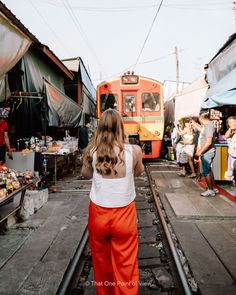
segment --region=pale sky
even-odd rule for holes
[[[128,68],[132,69],[132,65],[135,63],[161,0],[3,0],[3,2],[29,30],[43,43],[47,45],[60,59],[81,56],[89,72],[95,86],[102,80],[109,79],[122,73]],[[233,5],[232,0],[164,0],[163,4],[141,56],[140,62],[135,69],[135,73],[162,81],[167,80],[175,80],[176,74],[175,65],[174,46],[178,47],[180,51],[180,80],[190,82],[202,74],[204,64],[209,62],[218,50],[235,30]]]

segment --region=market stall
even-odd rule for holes
[[[0,226],[0,230],[4,227],[7,220],[10,216],[15,214],[19,219],[20,215],[19,214],[23,204],[25,195],[26,189],[37,189],[37,183],[41,180],[31,171],[25,171],[24,173],[20,173],[17,171],[10,169],[4,165],[0,167]],[[18,197],[19,201],[15,204],[14,199]]]
[[[33,171],[37,171],[39,175],[46,176],[50,170],[54,174],[55,182],[57,178],[58,163],[59,159],[65,166],[68,164],[68,160],[73,157],[73,162],[76,163],[76,158],[78,150],[78,139],[70,136],[64,137],[64,140],[59,140],[55,141],[52,137],[48,136],[44,137],[44,136],[40,139],[36,137],[32,137],[29,139],[22,139],[17,141],[17,150],[13,152],[13,159],[9,159],[6,155],[6,165],[10,168],[18,171],[23,172],[27,170]]]
[[[207,79],[209,86],[204,100],[201,106],[201,109],[210,109],[211,113],[220,113],[221,115],[217,118],[213,118],[219,126],[218,130],[219,134],[216,144],[216,156],[213,163],[213,168],[216,180],[231,180],[231,178],[227,176],[230,168],[230,158],[228,154],[228,144],[223,135],[227,131],[226,121],[229,116],[236,116],[236,61],[235,57],[236,51],[236,34],[233,34],[222,47],[208,64],[207,71]]]

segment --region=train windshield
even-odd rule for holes
[[[100,99],[100,111],[103,112],[108,109],[110,109],[108,108],[117,109],[117,94],[112,93],[108,93],[106,94],[101,94]]]
[[[125,111],[128,112],[135,112],[135,96],[131,94],[126,94],[124,97],[125,107]]]
[[[142,96],[142,111],[160,111],[160,94],[158,93],[154,93],[151,92],[147,93],[143,93]]]

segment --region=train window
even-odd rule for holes
[[[135,112],[135,96],[133,95],[127,94],[129,95],[125,95],[124,97],[125,109],[126,112]]]
[[[103,112],[108,109],[110,108],[115,109],[117,109],[117,94],[109,93],[105,94],[102,94],[100,97],[100,111]]]
[[[143,93],[142,96],[142,110],[145,111],[160,111],[160,97],[159,93],[153,93],[149,92],[151,93]]]

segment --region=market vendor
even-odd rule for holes
[[[0,108],[0,162],[6,163],[5,162],[5,157],[6,151],[7,149],[9,158],[12,158],[12,151],[10,146],[10,142],[8,134],[8,124],[6,120],[7,116],[8,117],[10,110],[9,106],[4,108]]]
[[[79,134],[78,147],[80,151],[81,154],[83,154],[89,142],[89,129],[91,126],[89,120],[87,120],[84,125],[85,126],[82,126],[79,130]]]

